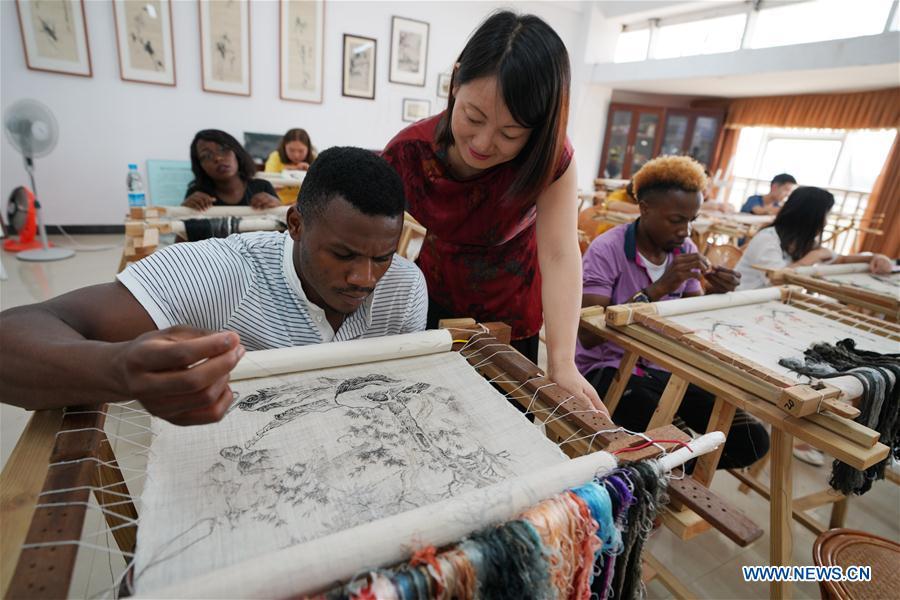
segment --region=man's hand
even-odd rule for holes
[[[152,414],[178,425],[193,425],[217,422],[224,416],[234,397],[228,383],[230,373],[245,352],[237,334],[230,332],[217,333],[185,326],[177,326],[163,330],[150,332],[124,344],[124,350],[117,353],[115,368],[120,387],[128,396],[137,399]]]
[[[193,209],[200,211],[204,211],[214,205],[215,198],[203,192],[197,191],[188,196],[181,205]]]
[[[710,294],[725,293],[735,291],[741,280],[741,273],[721,266],[714,266],[712,270],[705,274],[704,277],[708,285],[706,293]]]
[[[669,294],[673,293],[688,279],[699,279],[702,274],[709,271],[711,267],[709,260],[697,253],[677,255],[670,263],[662,277],[646,289],[652,301],[657,301]]]
[[[253,196],[252,196],[250,204],[253,209],[262,210],[276,207],[282,205],[279,199],[265,192],[259,192]]]

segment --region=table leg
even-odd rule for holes
[[[792,458],[793,436],[773,426],[771,434],[770,501],[770,566],[791,565],[792,547]],[[770,585],[770,599],[789,599],[791,595],[790,582],[782,581],[773,581]]]

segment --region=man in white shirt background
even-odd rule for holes
[[[29,409],[37,409],[138,399],[149,412],[181,426],[219,421],[233,400],[227,377],[246,350],[281,347],[404,333],[425,329],[427,294],[423,276],[415,265],[395,254],[403,223],[404,195],[400,177],[382,158],[359,148],[333,148],[323,152],[308,173],[297,202],[288,213],[288,233],[263,232],[170,246],[129,267],[112,283],[83,288],[41,303],[0,312],[0,400]]]

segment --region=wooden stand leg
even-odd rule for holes
[[[639,356],[636,352],[626,352],[623,357],[618,370],[612,381],[606,393],[602,399],[610,414],[613,415],[630,379]]]
[[[645,567],[649,567],[662,584],[672,595],[677,600],[689,600],[698,596],[692,592],[669,570],[657,559],[649,552],[644,554],[644,561]]]
[[[789,565],[791,563],[792,547],[792,460],[793,436],[773,426],[771,437],[770,504],[770,565],[775,566]],[[790,582],[782,581],[775,581],[770,584],[770,599],[787,599],[791,597],[791,589]]]
[[[844,524],[848,508],[849,498],[845,497],[839,501],[834,503],[832,508],[829,526],[830,529],[844,527]]]
[[[670,424],[679,408],[685,393],[689,384],[687,381],[672,374],[647,427],[648,430],[653,429]]]
[[[714,431],[720,431],[728,435],[736,411],[736,407],[722,398],[717,396],[707,427],[707,433]],[[709,487],[724,448],[724,443],[714,451],[698,459],[693,474],[693,478],[704,486]]]
[[[137,526],[135,522],[138,516],[135,506],[129,499],[131,497],[108,439],[103,433],[103,439],[100,445],[97,458],[105,463],[98,466],[94,473],[94,484],[96,488],[94,492],[97,502],[104,510],[105,518],[121,551],[127,553],[134,553],[136,542]],[[126,524],[130,522],[134,523],[130,527]],[[120,514],[123,518],[115,516]]]

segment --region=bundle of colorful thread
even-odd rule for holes
[[[588,483],[541,502],[507,523],[474,534],[451,547],[438,550],[431,546],[417,552],[408,563],[370,573],[320,597],[329,600],[365,600],[536,599],[560,598],[586,600],[592,597],[626,599],[639,597],[641,593],[641,552],[658,513],[665,502],[666,481],[655,461],[646,461],[622,466]]]
[[[882,354],[857,348],[855,340],[847,338],[833,345],[825,343],[815,344],[805,351],[803,359],[789,358],[780,360],[779,364],[807,376],[824,379],[841,376],[850,376],[859,380],[863,388],[863,393],[859,403],[860,414],[855,421],[880,433],[879,441],[892,449],[889,457],[864,471],[860,471],[838,460],[834,461],[829,484],[836,490],[846,495],[854,494],[861,495],[869,490],[875,480],[883,479],[887,461],[891,456],[900,461],[900,354]]]

